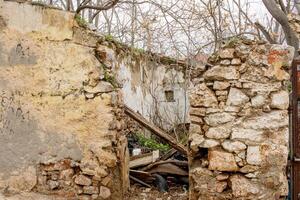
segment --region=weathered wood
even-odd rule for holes
[[[149,122],[143,117],[126,106],[125,107],[125,113],[138,122],[157,136],[163,139],[175,149],[182,153],[182,154],[187,155],[187,151],[185,146],[184,145],[177,142],[174,138],[164,131],[158,127]]]
[[[129,178],[140,184],[149,188],[150,188],[152,187],[148,184],[130,175],[129,177],[131,177]]]
[[[152,184],[155,179],[152,175],[148,172],[137,170],[132,170],[132,169],[129,171],[130,175],[143,181],[149,184]]]
[[[171,160],[168,160],[164,161],[158,161],[153,163],[149,165],[144,167],[145,168],[140,169],[141,171],[145,171],[149,170],[154,167],[158,165],[169,163],[175,164],[175,165],[183,167],[188,167],[188,163],[187,161]]]
[[[176,150],[172,148],[173,149],[171,149],[166,153],[159,158],[159,160],[166,160],[173,156],[177,151],[178,150]]]
[[[156,166],[150,170],[148,172],[152,174],[154,173],[165,174],[169,174],[183,176],[188,176],[188,172],[182,169],[176,165],[171,163],[164,163],[166,164],[161,164]]]
[[[159,150],[158,150],[151,152],[151,153],[139,155],[137,156],[132,156],[130,159],[129,167],[131,168],[143,166],[147,165],[156,161],[159,157]]]

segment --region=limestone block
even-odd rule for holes
[[[240,90],[236,88],[231,88],[229,92],[228,98],[226,104],[226,105],[233,106],[240,106],[248,102],[249,101],[249,97],[246,95]]]
[[[205,139],[200,145],[201,148],[212,148],[217,146],[221,144],[220,143],[218,140],[210,139]]]
[[[208,114],[222,112],[222,109],[218,108],[207,108],[206,110],[206,114]]]
[[[213,89],[216,90],[223,90],[227,89],[230,85],[230,83],[229,82],[215,81],[214,80]]]
[[[219,104],[218,103],[217,99],[213,91],[211,91],[205,84],[201,84],[197,86],[191,91],[190,100],[191,105],[195,107],[201,107],[199,106],[206,107],[215,107]]]
[[[237,140],[247,143],[245,144],[258,143],[262,142],[264,138],[263,131],[250,129],[238,128],[234,128],[232,129],[231,138],[233,140]]]
[[[280,92],[272,93],[271,96],[271,108],[275,108],[284,110],[287,109],[288,109],[289,105],[289,95],[287,91],[278,91]]]
[[[267,93],[280,90],[282,86],[281,82],[267,83],[248,82],[244,82],[246,83],[243,83],[243,88],[249,89],[253,92]]]
[[[224,109],[225,112],[231,112],[235,113],[239,112],[241,108],[237,106],[226,106]]]
[[[224,67],[220,66],[215,66],[205,72],[203,75],[203,77],[207,80],[221,80],[219,81],[226,80],[235,80],[239,78],[239,74],[236,68],[233,66]]]
[[[231,64],[234,65],[240,65],[241,63],[241,59],[237,58],[233,58],[235,59],[232,59]]]
[[[292,47],[285,47],[281,45],[272,45],[272,47],[270,49],[268,56],[268,64],[270,64],[269,68],[268,69],[265,74],[265,76],[273,78],[276,80],[288,80],[289,78],[289,73],[285,71],[282,67],[285,66],[289,67],[291,64],[292,59],[293,61],[294,52],[294,48]]]
[[[198,152],[199,149],[198,149],[202,143],[203,143],[205,139],[204,139],[203,135],[195,134],[191,134],[189,137],[189,141],[191,141],[190,144],[190,148],[193,150],[191,151]]]
[[[206,112],[206,108],[192,108],[194,107],[190,108],[190,115],[192,115],[204,117]]]
[[[234,175],[230,177],[231,186],[234,197],[238,198],[239,197],[246,197],[250,195],[254,195],[259,193],[260,190],[259,190],[258,186],[257,186],[248,179],[243,176],[239,175]]]
[[[255,97],[251,98],[251,103],[253,107],[258,108],[259,108],[265,105],[266,99],[267,98],[263,95],[256,95]]]
[[[225,96],[229,93],[225,90],[221,91],[218,91],[220,90],[216,91],[216,95],[219,96]]]
[[[231,124],[224,124],[226,125],[222,125],[215,127],[210,127],[206,133],[205,132],[206,137],[214,139],[224,139],[229,137],[231,132]]]
[[[95,186],[84,186],[83,189],[83,193],[86,194],[98,194],[99,192],[99,188]]]
[[[220,64],[223,65],[230,65],[231,63],[232,62],[228,59],[224,59],[226,60],[221,60]]]
[[[189,129],[190,136],[191,135],[195,133],[196,134],[202,134],[202,130],[200,125],[191,123]]]
[[[214,150],[210,149],[208,153],[209,169],[209,170],[228,171],[228,172],[233,171],[237,171],[239,168],[236,163],[235,160],[234,155],[230,153],[220,150]]]
[[[207,124],[211,126],[216,126],[227,123],[228,122],[230,122],[234,120],[235,118],[234,116],[230,114],[225,112],[220,112],[222,113],[216,113],[210,114],[206,117],[204,119]]]
[[[190,117],[190,121],[195,124],[203,124],[203,122],[202,118],[197,116],[191,115]]]
[[[288,126],[289,122],[288,119],[288,114],[287,110],[280,110],[276,111],[272,111],[268,113],[264,113],[258,116],[255,116],[250,118],[246,120],[242,123],[242,126],[247,129],[274,129],[282,127]]]
[[[238,152],[246,149],[247,147],[244,143],[237,141],[226,140],[222,143],[222,147],[226,150],[230,152]]]
[[[261,153],[260,146],[248,146],[247,151],[247,159],[246,159],[248,164],[253,165],[260,165],[262,161],[262,157]]]
[[[240,169],[240,172],[245,173],[249,173],[257,171],[259,168],[258,166],[252,165],[246,165]]]
[[[234,58],[234,54],[235,50],[234,48],[229,48],[221,50],[219,54],[220,58],[225,59],[230,59]]]
[[[79,175],[75,177],[74,182],[79,185],[81,185],[88,186],[92,184],[92,182],[90,178],[86,176],[82,175]]]
[[[102,186],[100,186],[100,191],[99,196],[104,199],[108,199],[111,195],[111,192],[109,188]]]

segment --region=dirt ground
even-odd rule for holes
[[[139,186],[140,185],[134,184],[136,185],[131,185],[130,191],[127,195],[125,199],[126,200],[188,200],[188,191],[186,191],[182,188],[184,187],[177,186],[173,186],[169,188],[169,192],[163,193],[159,192],[155,187],[151,188],[147,188]]]

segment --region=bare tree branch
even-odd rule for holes
[[[112,0],[108,2],[102,6],[98,6],[88,5],[87,3],[91,1],[92,0],[87,0],[89,1],[83,1],[86,3],[84,3],[77,8],[76,12],[77,14],[81,11],[85,9],[92,9],[100,11],[104,10],[108,10],[115,6],[120,0]]]
[[[280,24],[281,25],[286,37],[287,44],[292,46],[295,47],[296,51],[299,47],[299,41],[294,31],[290,27],[288,19],[286,15],[282,10],[278,8],[276,2],[273,0],[262,0],[265,6],[270,13]]]
[[[265,29],[266,28],[259,23],[260,22],[255,22],[256,27],[260,30],[267,40],[272,44],[276,44],[276,42],[272,37],[269,32]]]
[[[300,14],[300,0],[294,0],[294,3],[297,10],[298,14]]]

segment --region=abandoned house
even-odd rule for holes
[[[294,55],[294,48],[287,46],[270,44],[264,41],[239,38],[233,38],[224,43],[222,50],[208,58],[209,65],[202,66],[131,48],[80,25],[72,13],[39,5],[0,0],[0,135],[0,198],[9,198],[15,194],[32,193],[49,196],[59,199],[125,199],[130,187],[130,182],[138,182],[144,186],[149,186],[148,179],[160,179],[164,177],[157,172],[166,168],[165,173],[172,170],[176,176],[188,177],[189,181],[188,195],[190,200],[257,199],[267,200],[284,199],[288,195],[289,189],[287,172],[289,149],[289,138],[290,72]],[[152,135],[163,140],[168,149],[169,157],[153,151],[148,152],[141,162],[141,152],[132,159],[134,153],[129,147],[130,139],[128,133],[141,132],[146,139]],[[179,152],[188,159],[176,162],[167,159]],[[166,164],[155,168],[157,161]],[[290,20],[295,24],[299,23],[296,18]],[[145,167],[144,162],[151,164]]]

